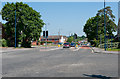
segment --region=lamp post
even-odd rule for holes
[[[15,8],[15,48],[16,48],[16,8]],[[16,5],[18,4],[16,3]],[[16,7],[16,6],[15,6]]]
[[[97,15],[97,31],[96,29],[97,36],[96,34],[97,45],[98,47],[98,13]]]
[[[105,52],[106,50],[106,21],[105,8],[105,0],[104,1],[104,41],[105,41],[104,46]]]

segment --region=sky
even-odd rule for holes
[[[79,37],[80,36],[85,35],[84,31],[83,33],[83,28],[85,24],[88,19],[95,16],[98,10],[102,9],[103,7],[103,2],[23,2],[27,4],[42,15],[41,19],[47,24],[46,26],[49,32],[49,35],[58,35],[59,30],[60,31],[60,35],[63,35],[68,36],[72,33],[77,33]],[[113,14],[115,15],[116,19],[115,18],[115,23],[118,24],[118,2],[106,2],[106,6],[111,6],[112,11],[113,9]],[[5,4],[5,2],[2,2],[2,8]],[[45,26],[41,29],[45,30]],[[116,34],[115,32],[114,34]],[[41,34],[42,36],[42,33]]]
[[[25,2],[103,2],[103,0],[0,0],[3,2],[17,2],[15,1],[19,2],[23,1],[22,2],[24,1]],[[120,1],[120,0],[104,0],[107,2],[116,2]]]
[[[2,8],[2,2],[0,0],[0,12]],[[2,17],[0,15],[0,22],[2,22]]]

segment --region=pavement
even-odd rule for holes
[[[0,50],[0,52],[5,53],[17,51],[21,51],[30,50],[34,50],[35,48],[39,48],[41,52],[42,51],[47,51],[61,49],[56,46],[44,47],[36,46],[32,46],[32,48],[20,48],[8,47],[2,47]]]
[[[111,54],[120,54],[120,51],[106,51],[103,49],[96,47],[91,47],[91,49],[92,49],[94,53],[98,53]]]
[[[22,50],[14,51],[6,51],[6,53],[3,53],[2,56],[2,76],[5,77],[91,77],[97,79],[108,79],[112,77],[118,77],[118,55],[116,54],[106,54],[92,53],[92,50],[88,47],[80,47],[76,49],[77,48],[59,48],[59,49],[52,47],[54,48],[47,48],[49,49],[53,49],[55,50],[44,51],[40,51],[46,48],[41,48],[37,47],[32,49],[21,51]]]

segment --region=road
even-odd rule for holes
[[[105,54],[99,53],[101,54],[93,53],[91,49],[83,47],[78,50],[79,49],[72,48],[64,49],[62,48],[54,50],[40,51],[42,50],[38,47],[27,50],[20,50],[16,51],[8,52],[3,53],[2,58],[2,73],[3,77],[87,77],[92,76],[109,77],[117,77],[118,75],[118,55],[114,54]]]

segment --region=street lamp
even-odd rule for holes
[[[16,47],[16,5],[15,7],[15,49]],[[17,3],[16,4],[17,6]]]
[[[104,46],[106,52],[106,22],[105,9],[105,0],[104,1],[104,42],[105,40]]]
[[[98,42],[98,14],[96,15],[97,17],[97,31],[96,29],[97,36],[96,34],[96,39]],[[97,44],[98,46],[98,43]]]

